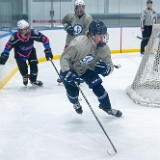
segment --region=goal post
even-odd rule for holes
[[[130,85],[126,88],[126,92],[132,100],[134,100],[136,103],[147,106],[160,107],[160,24],[154,24],[152,29],[152,33],[147,45],[146,50],[143,57],[139,67],[137,71],[136,75],[131,85]]]

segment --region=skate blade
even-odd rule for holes
[[[43,84],[41,85],[32,84],[33,87],[43,87]]]

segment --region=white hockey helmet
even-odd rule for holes
[[[85,2],[82,0],[76,0],[74,5],[76,6],[74,7],[82,5],[83,6],[85,6]]]
[[[82,15],[84,13],[84,9],[83,11],[78,11],[76,10],[77,6],[84,6],[85,8],[85,2],[82,0],[76,0],[74,6],[76,15],[77,14],[78,15]]]
[[[17,27],[19,30],[24,29],[29,27],[29,23],[28,22],[24,20],[21,20],[17,22]]]

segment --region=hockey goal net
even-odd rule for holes
[[[160,24],[155,24],[152,29],[152,33],[147,46],[146,49],[145,53],[141,62],[138,70],[132,84],[127,87],[126,92],[132,100],[134,100],[136,103],[147,106],[160,107]]]

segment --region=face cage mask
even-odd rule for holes
[[[84,10],[82,11],[83,10],[77,11],[76,7],[77,7],[76,5],[75,9],[75,13],[79,16],[83,15],[85,11]]]

